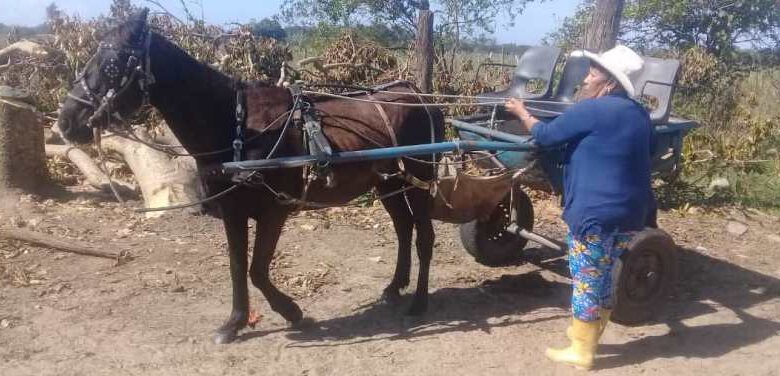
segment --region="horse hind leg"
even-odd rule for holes
[[[428,286],[431,261],[435,236],[432,221],[430,214],[430,197],[428,192],[420,189],[414,189],[406,193],[412,213],[415,229],[417,230],[416,237],[416,245],[419,262],[419,272],[417,286],[412,303],[407,314],[413,316],[424,314],[427,309],[428,305]]]
[[[303,317],[302,311],[293,299],[278,290],[271,282],[269,271],[278,240],[289,212],[282,208],[274,208],[264,213],[258,218],[252,263],[249,272],[252,283],[260,290],[273,310],[278,313],[290,323],[299,323]]]
[[[410,209],[403,194],[396,194],[383,199],[382,203],[392,220],[397,237],[398,243],[398,251],[396,267],[392,280],[389,285],[385,288],[382,296],[384,301],[390,303],[396,303],[400,301],[400,290],[408,286],[410,278],[411,258],[411,246],[414,223]],[[379,185],[377,189],[380,195],[388,194],[401,188],[402,184],[399,180]]]
[[[232,311],[225,323],[218,329],[214,339],[215,343],[220,344],[230,343],[235,340],[238,331],[244,328],[247,324],[249,312],[249,306],[247,282],[247,243],[248,233],[247,224],[248,218],[237,213],[233,213],[223,206],[223,220],[229,249],[230,269],[232,288]]]

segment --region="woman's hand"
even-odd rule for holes
[[[539,121],[529,113],[525,105],[523,100],[515,98],[511,98],[505,102],[505,106],[507,111],[517,116],[522,122],[525,128],[530,131],[534,124]]]
[[[520,99],[515,98],[511,98],[505,102],[505,106],[508,111],[513,114],[517,116],[521,119],[530,115],[525,107],[524,102]]]

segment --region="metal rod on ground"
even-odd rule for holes
[[[562,251],[566,248],[564,244],[547,238],[535,233],[531,232],[519,227],[515,224],[511,224],[507,229],[507,231],[515,233],[519,236],[547,247],[558,251]]]

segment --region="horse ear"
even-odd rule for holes
[[[135,15],[135,19],[137,22],[145,24],[147,21],[149,10],[147,7],[145,7]]]
[[[144,8],[136,14],[130,17],[131,33],[134,39],[142,40],[143,34],[145,29],[146,29],[149,10],[148,8]]]

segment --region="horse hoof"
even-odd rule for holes
[[[292,303],[288,310],[281,315],[292,325],[295,325],[303,320],[303,312],[296,304]]]
[[[395,289],[385,289],[382,295],[381,300],[382,303],[392,305],[396,305],[401,301],[401,297],[399,292]]]
[[[294,329],[305,329],[313,326],[316,324],[316,320],[310,317],[304,317],[295,322],[289,322],[290,327]]]
[[[218,331],[214,337],[214,343],[218,345],[231,343],[235,341],[237,337],[237,332],[235,331]]]

